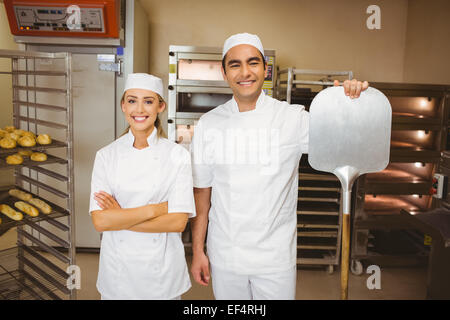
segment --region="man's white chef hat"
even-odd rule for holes
[[[259,50],[264,57],[264,51],[262,43],[259,37],[256,35],[251,34],[247,33],[240,33],[231,36],[226,40],[223,47],[222,58],[223,60],[223,58],[229,50],[235,46],[243,44],[247,44],[253,46]]]
[[[152,91],[160,95],[164,100],[163,89],[163,81],[159,78],[149,74],[143,73],[133,73],[128,75],[126,81],[125,85],[124,92],[130,89],[143,89]]]

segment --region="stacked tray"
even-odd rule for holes
[[[59,222],[53,220],[60,217],[66,216],[70,215],[67,210],[61,207],[26,190],[16,187],[11,187],[10,189],[14,188],[28,193],[32,194],[34,198],[37,198],[45,202],[52,207],[52,212],[49,214],[45,214],[39,211],[39,215],[35,217],[32,217],[18,209],[14,205],[14,203],[21,200],[12,196],[8,194],[9,188],[8,190],[0,191],[0,204],[4,204],[8,205],[16,211],[20,211],[23,215],[23,219],[19,221],[16,221],[3,214],[0,214],[0,217],[2,221],[0,224],[0,235],[4,233],[13,227],[21,225],[25,225],[35,223],[41,221],[47,221],[59,224]],[[61,225],[60,227],[65,225]]]
[[[327,173],[318,171],[311,168],[307,160],[307,156],[305,154],[300,162],[297,212],[297,264],[310,265],[328,265],[328,271],[332,272],[334,266],[338,264],[340,245],[340,198],[341,186],[339,181],[334,175]]]
[[[19,144],[16,148],[10,149],[0,148],[0,154],[10,154],[18,152],[20,150],[30,150],[38,152],[43,152],[47,149],[53,148],[57,148],[66,147],[67,145],[66,143],[52,139],[51,143],[47,145],[42,145],[36,144],[35,146],[31,147],[27,147],[19,146]]]
[[[14,154],[22,150],[30,150],[34,152],[44,152],[48,149],[66,147],[67,145],[66,143],[55,140],[52,140],[52,143],[47,145],[41,145],[37,144],[32,147],[26,147],[18,146],[12,149],[8,149],[0,148],[0,169],[5,168],[9,168],[26,167],[35,166],[54,163],[66,164],[68,160],[59,158],[53,155],[47,154],[47,161],[33,161],[28,157],[23,157],[24,162],[18,165],[7,164],[6,161],[7,156]]]
[[[61,289],[66,293],[65,285],[69,275],[59,266],[48,259],[48,255],[34,248],[19,244],[19,246],[0,251],[0,300],[44,300],[46,299],[59,300],[63,299],[57,289]],[[23,269],[19,269],[19,261],[24,265]]]

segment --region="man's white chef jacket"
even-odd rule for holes
[[[203,115],[196,126],[191,148],[194,184],[195,188],[205,188],[212,187],[211,204],[207,237],[207,250],[211,264],[226,270],[242,274],[259,274],[283,271],[296,265],[296,259],[298,180],[298,168],[302,153],[307,153],[308,145],[309,114],[303,106],[293,105],[273,99],[262,92],[258,99],[254,111],[240,112],[234,98]]]
[[[97,152],[92,175],[90,206],[90,212],[101,209],[94,199],[94,192],[104,191],[112,195],[123,208],[131,208],[168,201],[168,214],[179,212],[189,213],[189,217],[195,217],[195,206],[193,198],[191,162],[189,152],[182,147],[164,138],[156,138],[156,127],[147,139],[149,147],[139,150],[133,147],[134,137],[131,131]],[[187,291],[191,286],[186,263],[184,249],[180,233],[149,233],[121,230],[103,232],[101,244],[100,259],[97,287],[102,296],[112,299],[172,299]]]

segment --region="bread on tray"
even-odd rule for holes
[[[33,152],[30,157],[31,160],[33,161],[37,161],[42,162],[47,160],[47,155],[44,153],[37,152]]]
[[[23,219],[23,215],[22,213],[15,210],[9,206],[5,204],[0,204],[0,212],[4,214],[13,220],[18,221],[19,221]]]
[[[32,198],[32,199],[28,201],[28,202],[38,208],[42,213],[46,214],[50,214],[52,210],[52,208],[45,202],[37,198]]]
[[[39,215],[39,211],[36,208],[29,204],[23,201],[18,201],[14,203],[14,206],[18,209],[33,217],[35,217]]]
[[[29,202],[32,198],[32,195],[23,191],[22,191],[18,189],[10,189],[8,193],[12,196],[21,200]]]
[[[38,143],[42,145],[46,145],[51,144],[52,140],[48,134],[40,134],[36,139]]]

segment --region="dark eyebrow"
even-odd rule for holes
[[[255,57],[249,57],[251,58],[247,59],[247,63],[249,63],[253,61],[261,62],[261,58],[257,56],[253,56]],[[230,65],[236,63],[241,63],[241,60],[236,59],[232,59],[227,62],[227,65]]]
[[[127,95],[126,98],[133,98],[137,99],[137,97],[132,95]],[[147,96],[147,97],[142,98],[144,99],[155,99],[155,97],[151,96]]]
[[[254,61],[256,61],[261,62],[261,58],[257,56],[253,57],[252,57],[247,60],[247,63]]]
[[[241,60],[235,59],[231,60],[230,59],[227,63],[227,65],[230,65],[236,63],[241,63]]]

